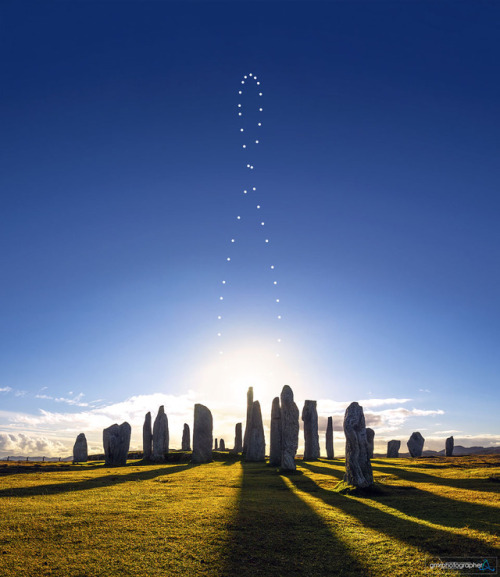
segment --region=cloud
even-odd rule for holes
[[[419,391],[420,392],[428,393],[432,392],[430,390],[426,388],[424,389],[420,388]]]
[[[12,388],[7,386],[8,387],[0,387],[0,392],[5,392],[5,393],[13,391],[12,390]]]
[[[65,445],[61,441],[53,440],[43,436],[35,435],[29,435],[22,433],[8,433],[0,432],[0,455],[25,456],[33,455],[34,456],[50,456],[61,452],[66,449]]]

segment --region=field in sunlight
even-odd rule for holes
[[[371,495],[342,494],[334,489],[343,476],[344,460],[305,462],[299,461],[297,474],[283,475],[263,464],[246,464],[221,453],[213,463],[197,466],[181,462],[158,465],[143,465],[141,461],[130,461],[126,468],[106,468],[99,461],[83,465],[49,464],[45,466],[6,464],[0,466],[0,573],[3,577],[38,576],[80,577],[141,576],[298,576],[355,575],[359,577],[397,575],[460,575],[428,567],[439,557],[500,557],[500,456],[420,459],[376,459],[372,462],[379,490]]]

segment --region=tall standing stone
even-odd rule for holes
[[[219,441],[219,450],[221,451],[225,451],[225,443],[224,439],[221,438]]]
[[[373,483],[373,474],[369,456],[369,449],[366,430],[364,413],[362,408],[357,402],[353,402],[347,408],[345,413],[343,426],[346,439],[346,457],[345,459],[346,471],[344,479],[348,484],[356,487],[365,488],[370,487]]]
[[[218,440],[219,439],[215,438],[214,443],[214,450],[218,450]]]
[[[334,454],[333,431],[333,420],[331,416],[328,419],[326,433],[326,447],[327,459],[334,459]]]
[[[73,449],[73,462],[77,463],[78,462],[88,462],[88,450],[87,441],[84,433],[80,433],[77,437]]]
[[[247,450],[249,430],[251,425],[253,402],[253,387],[249,387],[247,393],[247,409],[245,429],[244,433],[243,442],[243,447],[242,452],[244,456]]]
[[[237,423],[235,426],[235,436],[234,445],[233,449],[230,450],[231,453],[235,453],[236,454],[241,452],[242,450],[242,423]]]
[[[284,385],[280,396],[281,412],[282,443],[281,450],[281,470],[286,471],[296,471],[295,458],[298,446],[299,426],[299,411],[297,406],[294,401],[293,392],[289,385]]]
[[[194,409],[193,445],[192,460],[193,463],[206,463],[212,461],[213,431],[213,420],[211,412],[206,406],[199,404],[195,404]]]
[[[151,420],[151,414],[152,413],[148,412],[145,417],[143,428],[143,460],[150,460],[152,453],[152,444],[153,440]]]
[[[265,439],[260,405],[259,401],[254,401],[251,414],[251,421],[249,430],[247,450],[245,456],[245,460],[251,462],[265,461]]]
[[[103,430],[103,442],[105,457],[105,466],[121,466],[126,464],[130,443],[131,431],[131,427],[129,423],[125,422],[120,425],[114,424]]]
[[[189,425],[185,423],[183,427],[183,431],[181,445],[181,450],[184,451],[189,451],[191,450],[190,439],[190,430]]]
[[[164,406],[162,404],[159,408],[153,427],[153,450],[152,459],[156,462],[165,462],[167,456],[169,451],[169,437],[168,420],[164,410]]]
[[[413,432],[408,441],[407,444],[411,457],[421,457],[425,440],[420,432]]]
[[[445,456],[450,457],[448,456],[453,456],[454,442],[454,438],[455,437],[451,436],[446,439],[445,446]]]
[[[319,459],[320,453],[319,438],[318,427],[317,402],[312,400],[306,400],[302,412],[302,420],[304,423],[304,440],[305,440],[303,460],[308,461]]]
[[[366,428],[367,441],[368,445],[368,455],[370,459],[373,459],[374,451],[374,438],[375,434],[374,430],[370,428]]]
[[[272,402],[270,429],[270,449],[269,464],[270,466],[279,467],[281,464],[281,438],[282,434],[281,425],[281,414],[280,401],[279,397],[275,397]]]
[[[387,449],[387,458],[398,458],[399,456],[399,450],[401,445],[401,441],[399,440],[391,440],[388,442]]]

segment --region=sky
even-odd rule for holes
[[[247,386],[253,386],[268,428],[272,400],[287,383],[301,411],[305,399],[317,400],[322,451],[327,416],[334,415],[336,454],[343,454],[342,416],[350,401],[360,402],[380,453],[391,438],[406,441],[413,431],[421,431],[429,449],[441,450],[449,434],[461,445],[500,446],[498,381],[500,370],[499,108],[500,5],[484,1],[289,1],[180,2],[134,1],[20,2],[0,4],[0,122],[0,455],[68,456],[78,433],[85,432],[92,452],[102,452],[102,428],[127,420],[133,427],[131,448],[140,448],[144,414],[165,404],[172,447],[180,446],[183,422],[192,423],[194,402],[206,403],[214,415],[214,435],[232,446],[235,422],[244,420]]]

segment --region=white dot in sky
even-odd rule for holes
[[[278,338],[277,341],[278,342],[280,343],[281,342],[281,338]]]
[[[246,194],[247,194],[247,190],[244,190],[243,193]]]
[[[240,96],[242,93],[241,89],[238,93]]]
[[[273,284],[276,285],[278,284],[277,281],[274,281]],[[224,280],[223,282],[225,282]]]
[[[261,226],[264,226],[265,224],[265,222],[261,222]]]
[[[263,108],[259,108],[259,111],[263,111]]]
[[[245,75],[244,78],[245,79],[249,78]]]
[[[222,355],[223,353],[223,351],[219,351],[219,354]]]
[[[263,124],[259,122],[258,125],[259,126],[261,126]]]
[[[260,92],[259,95],[260,96],[264,95]]]
[[[258,204],[256,208],[259,209],[262,207],[259,205]]]
[[[241,216],[239,216],[235,217],[239,220],[241,219]]]
[[[280,301],[280,299],[276,299],[276,303],[279,303]]]
[[[258,144],[259,142],[259,140],[255,140],[255,143]]]
[[[224,300],[223,296],[220,296],[219,298],[221,301]]]
[[[235,241],[235,239],[231,239],[231,243],[234,243]]]
[[[245,143],[244,145],[242,145],[243,148],[247,148],[246,147]]]
[[[260,85],[260,82],[257,82],[257,85]]]
[[[252,190],[255,191],[256,191],[256,187],[253,187]]]
[[[221,333],[220,332],[216,334],[218,335],[216,336],[221,337]]]
[[[242,116],[242,113],[240,112],[237,114],[240,116]]]
[[[222,280],[222,284],[226,284],[226,281],[224,280]]]
[[[269,243],[269,239],[265,239],[265,243]]]
[[[273,269],[276,267],[273,265],[271,265],[270,268]]]
[[[243,106],[240,104],[238,104],[238,107],[240,108]]]
[[[277,318],[280,319],[283,317],[280,315],[278,315]]]
[[[243,132],[245,130],[242,128],[241,127],[240,132]]]
[[[229,256],[226,260],[229,262],[231,259]]]
[[[245,84],[245,83],[244,79],[242,82],[241,80],[241,84]]]
[[[253,171],[254,168],[253,164],[252,166],[251,164],[250,169],[252,169]]]

